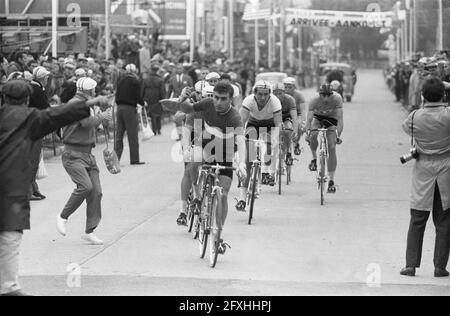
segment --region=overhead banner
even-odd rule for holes
[[[289,24],[296,25],[339,28],[340,27],[355,27],[386,28],[392,27],[394,16],[394,12],[363,12],[341,11],[332,11],[310,10],[287,9],[287,20]]]
[[[393,11],[385,12],[367,12],[345,11],[331,11],[319,10],[297,9],[286,9],[286,18],[285,20],[287,25],[301,25],[305,26],[341,28],[351,27],[356,28],[360,27],[381,28],[389,28],[393,26],[393,20],[405,20],[406,16],[405,11],[399,11],[397,15]],[[281,14],[277,13],[272,15],[266,10],[253,10],[249,7],[244,14],[244,20],[247,21],[275,19],[279,19]]]

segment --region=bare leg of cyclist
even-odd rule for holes
[[[318,142],[318,133],[316,132],[312,132],[310,138],[310,147],[312,154],[313,160],[317,160],[317,156]]]
[[[222,212],[223,213],[219,214],[218,219],[220,218],[221,219],[221,223],[217,223],[220,228],[222,229],[225,224],[228,212],[228,196],[230,188],[231,188],[232,180],[231,178],[225,176],[221,176],[219,179],[220,184],[219,184],[222,188]]]
[[[333,131],[328,133],[329,156],[328,163],[328,167],[329,181],[330,179],[329,186],[329,191],[330,193],[334,193],[336,192],[335,183],[335,173],[337,169],[337,162],[336,141],[336,135],[335,131]]]
[[[329,151],[328,168],[329,173],[333,173],[334,174],[337,168],[337,161],[336,142],[337,144],[336,134],[335,130],[330,130],[327,134],[327,138]]]
[[[189,169],[187,166],[185,169],[185,173],[182,180],[181,185],[181,199],[180,210],[180,214],[177,220],[178,225],[182,226],[186,224],[187,222],[187,209],[188,205],[187,201],[189,197],[190,191],[192,186],[192,182],[189,173]]]

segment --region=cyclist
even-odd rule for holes
[[[184,89],[181,96],[181,110],[187,114],[195,113],[199,113],[204,123],[203,140],[204,153],[203,151],[204,160],[209,164],[217,164],[227,167],[232,167],[235,154],[235,147],[237,144],[237,150],[242,158],[238,166],[238,174],[242,177],[246,177],[246,166],[244,161],[245,155],[245,147],[244,126],[240,116],[236,109],[232,106],[233,90],[231,84],[219,83],[214,86],[214,98],[207,98],[194,104],[188,101],[191,95],[189,87]],[[233,172],[229,170],[220,171],[220,185],[223,189],[222,204],[222,217],[218,227],[223,227],[225,223],[228,211],[228,196],[231,186],[233,178]],[[222,239],[219,246],[219,253],[224,254],[227,246]]]
[[[284,146],[282,147],[287,153],[283,151],[282,156],[285,157],[286,155],[286,163],[292,165],[293,159],[291,149],[291,140],[297,138],[298,124],[298,117],[296,103],[294,98],[286,94],[285,87],[284,83],[278,83],[274,85],[274,95],[280,100],[282,107],[282,117],[283,121],[282,132],[286,137],[284,137]]]
[[[294,153],[298,156],[301,154],[300,143],[303,132],[306,125],[306,103],[305,99],[303,95],[296,87],[296,82],[295,78],[290,77],[283,80],[285,87],[286,93],[294,98],[296,103],[297,108],[298,120],[298,127],[297,138],[295,142],[295,149]]]
[[[272,94],[272,86],[266,81],[258,81],[254,88],[254,93],[246,98],[243,102],[241,113],[242,120],[246,128],[246,132],[247,138],[254,140],[264,138],[267,143],[268,153],[269,157],[265,157],[262,170],[263,174],[262,184],[273,186],[275,185],[275,174],[277,159],[277,152],[278,146],[274,146],[274,150],[271,150],[271,144],[278,144],[279,138],[279,132],[282,125],[282,108],[281,103],[277,97]],[[251,176],[249,172],[245,183],[240,183],[240,198],[236,206],[237,211],[245,211],[246,205],[246,199],[248,186]],[[246,157],[247,167],[250,172],[252,157]],[[250,153],[249,148],[249,142],[247,142],[247,153]]]
[[[343,119],[343,101],[339,94],[334,92],[329,84],[325,84],[320,87],[319,92],[319,96],[310,101],[308,119],[306,128],[308,132],[307,140],[310,144],[313,158],[309,166],[310,171],[317,172],[317,163],[318,133],[317,131],[311,132],[312,129],[316,130],[323,127],[328,129],[327,135],[329,155],[328,164],[329,181],[328,190],[329,193],[336,193],[335,174],[337,167],[337,161],[336,146],[343,131],[344,126]]]
[[[188,205],[188,201],[191,189],[193,193],[193,199],[192,204],[197,206],[201,203],[198,197],[199,193],[195,185],[197,181],[199,168],[202,163],[203,151],[202,144],[197,142],[201,137],[202,128],[199,130],[195,128],[195,124],[199,123],[201,127],[203,123],[201,113],[193,113],[187,115],[183,130],[181,142],[182,143],[183,155],[185,162],[185,169],[181,184],[181,211],[176,223],[180,226],[187,226],[187,209],[192,205]],[[195,102],[212,96],[207,91],[214,89],[205,81],[199,81],[195,86],[195,92],[191,94],[191,98]]]

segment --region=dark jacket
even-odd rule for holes
[[[29,190],[33,179],[31,159],[31,150],[35,142],[56,130],[90,115],[90,109],[83,102],[69,106],[61,106],[43,111],[19,106],[5,106],[0,109],[0,231],[18,231],[30,229],[30,217]]]
[[[163,111],[160,101],[166,98],[166,91],[164,82],[162,78],[158,75],[153,73],[143,82],[142,94],[144,101],[148,102],[149,108],[149,114],[159,116],[157,115],[162,115]]]
[[[40,83],[32,80],[31,85],[33,91],[32,95],[30,97],[29,107],[31,108],[35,108],[39,110],[43,110],[47,109],[51,106],[50,105],[48,101],[47,95],[44,89]]]
[[[136,75],[129,74],[120,80],[118,84],[116,95],[116,101],[117,105],[126,105],[135,107],[139,104],[143,105],[144,103],[141,97],[141,85]]]
[[[178,81],[178,75],[173,75],[171,79],[169,80],[169,84],[168,97],[170,98],[173,92],[173,98],[178,98],[181,94],[183,89],[187,87],[193,87],[193,82],[190,76],[183,74],[181,80],[181,82]]]

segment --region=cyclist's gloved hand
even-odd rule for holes
[[[340,145],[343,143],[343,140],[339,137],[338,137],[336,142],[339,146]]]

